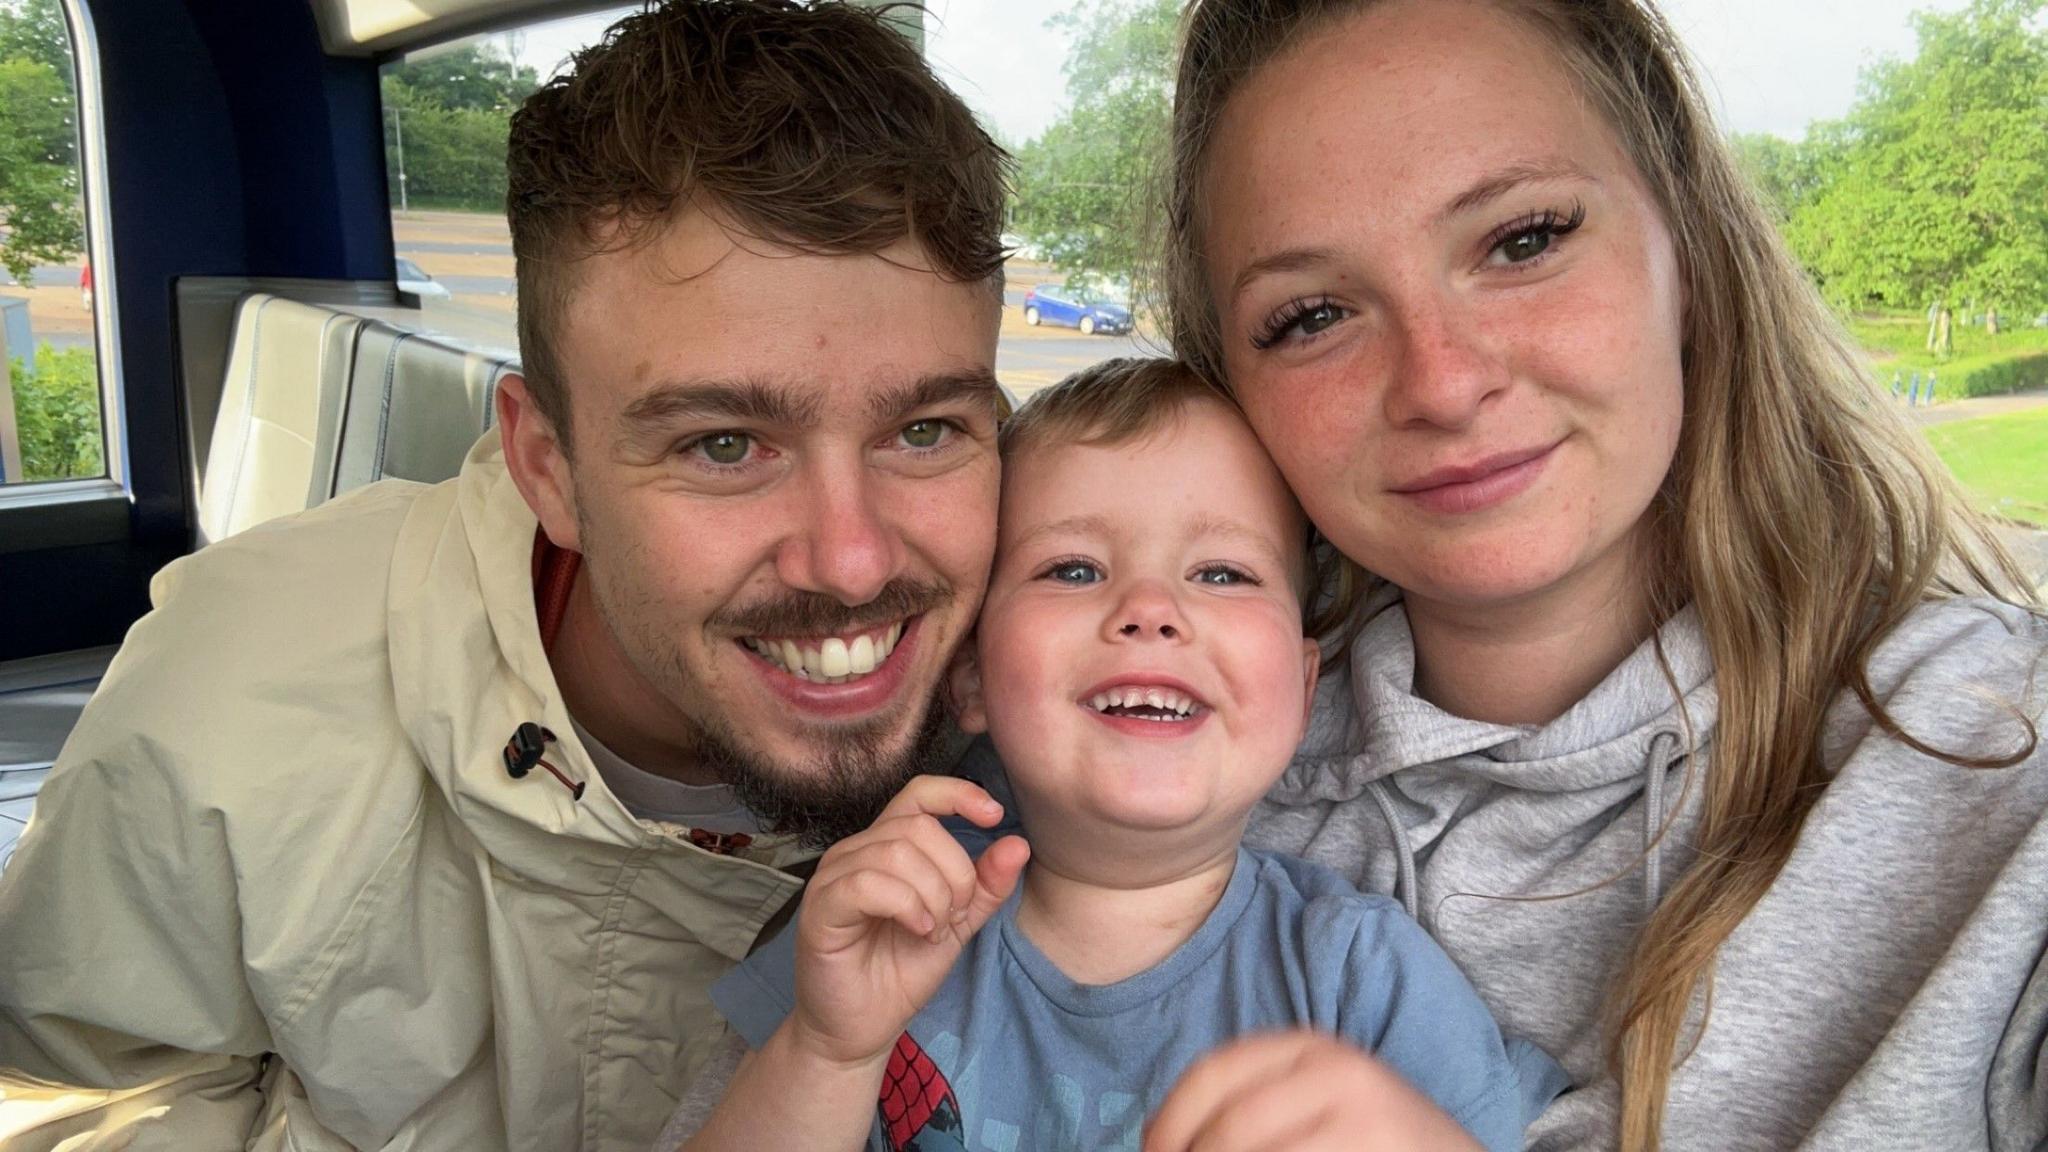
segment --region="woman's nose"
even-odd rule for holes
[[[1400,325],[1401,352],[1385,400],[1388,419],[1397,426],[1419,424],[1448,429],[1464,428],[1476,417],[1487,399],[1506,388],[1510,376],[1471,316],[1437,302],[1411,310]]]

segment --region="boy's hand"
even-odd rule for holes
[[[912,1017],[935,993],[965,945],[1013,892],[1030,852],[1022,837],[1004,837],[973,861],[937,819],[957,814],[984,828],[995,825],[1002,807],[978,786],[958,778],[921,776],[909,782],[868,829],[838,843],[823,856],[803,899],[796,936],[796,1007],[791,1017],[794,1039],[816,1056],[843,1064],[883,1061]]]
[[[1249,1152],[1269,1150],[1292,1152],[1479,1152],[1479,1144],[1454,1120],[1387,1066],[1338,1039],[1307,1030],[1248,1037],[1215,1050],[1188,1070],[1147,1126],[1142,1152]]]

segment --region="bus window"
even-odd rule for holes
[[[96,478],[108,475],[102,384],[96,336],[96,296],[87,236],[88,204],[81,163],[80,76],[72,29],[60,0],[0,0],[0,321],[0,484],[15,485]]]
[[[419,299],[422,326],[510,358],[516,357],[514,266],[505,214],[505,148],[510,118],[521,102],[574,51],[593,43],[628,9],[616,9],[445,43],[404,55],[385,66],[380,77],[387,176],[399,289]]]
[[[564,65],[574,51],[596,43],[608,26],[633,9],[620,8],[442,44],[407,54],[386,66],[381,77],[388,186],[399,288],[419,299],[422,326],[511,358],[516,357],[516,291],[510,238],[504,215],[504,149],[510,115],[529,92]],[[1114,191],[1082,191],[1080,206],[1056,218],[1044,213],[1019,216],[1036,231],[1008,233],[1005,304],[998,354],[998,378],[1019,398],[1108,357],[1161,353],[1166,345],[1156,315],[1134,300],[1143,230],[1124,227],[1149,184],[1133,169]],[[1020,95],[1018,86],[988,68],[991,22],[1017,23],[965,5],[933,4],[925,15],[898,7],[888,14],[977,112],[993,136],[1017,150],[1017,137],[992,110]],[[1139,45],[1139,69],[1164,65],[1171,40]],[[1055,77],[1072,28],[1044,30]],[[1036,170],[1041,180],[1076,185],[1105,179],[1077,171],[1063,175]],[[1063,242],[1116,236],[1111,252]],[[1073,292],[1088,294],[1091,303],[1077,306],[1066,301]],[[1032,140],[1020,157],[1036,157],[1041,144]],[[1041,13],[1023,20],[1034,29],[1045,22]],[[1155,95],[1163,123],[1164,89]]]

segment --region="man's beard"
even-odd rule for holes
[[[913,776],[944,771],[949,748],[947,715],[939,693],[924,705],[923,718],[905,746],[893,756],[887,753],[888,732],[876,726],[833,735],[821,760],[802,765],[781,765],[747,751],[723,724],[700,728],[695,749],[701,765],[730,787],[736,800],[757,818],[766,831],[796,834],[803,845],[822,849],[871,825],[887,804]]]
[[[780,763],[751,749],[725,715],[694,716],[691,751],[702,768],[732,789],[734,796],[769,832],[794,834],[807,846],[822,848],[866,827],[913,776],[944,769],[951,744],[942,685],[922,705],[922,715],[905,743],[891,756],[888,747],[902,720],[890,715],[842,730],[821,729],[813,742],[822,750],[808,762]],[[793,590],[751,604],[726,608],[706,623],[710,629],[731,635],[811,635],[851,633],[903,618],[929,614],[951,603],[952,587],[936,581],[898,577],[865,604],[850,607],[827,595]],[[583,531],[598,611],[622,651],[647,680],[673,701],[685,695],[691,677],[677,648],[646,643],[660,632],[641,623],[656,617],[658,602],[630,586],[615,589],[604,579],[587,544],[594,538],[587,523]]]

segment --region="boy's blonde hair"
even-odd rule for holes
[[[1181,360],[1156,357],[1126,357],[1107,360],[1070,375],[1056,385],[1030,397],[1001,426],[998,449],[1006,464],[1028,453],[1050,447],[1073,445],[1111,447],[1138,440],[1170,427],[1191,404],[1208,400],[1235,414],[1238,410],[1232,398],[1206,382]],[[1311,611],[1312,603],[1321,604],[1325,597],[1311,594],[1335,577],[1335,554],[1309,526],[1291,575],[1294,588],[1304,607],[1304,634],[1320,639],[1335,634],[1339,621],[1321,619],[1322,613]]]
[[[1185,363],[1174,359],[1153,357],[1123,357],[1106,360],[1070,375],[1056,385],[1034,395],[1003,423],[999,436],[1000,452],[1005,461],[1042,446],[1074,444],[1112,446],[1132,441],[1167,427],[1194,399],[1205,398],[1229,405],[1233,403],[1220,391],[1203,382]]]

